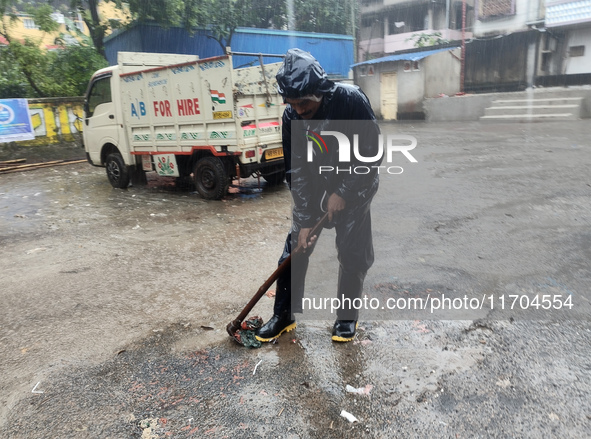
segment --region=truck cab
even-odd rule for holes
[[[118,66],[113,66],[97,71],[91,79],[84,104],[84,126],[83,133],[87,159],[91,165],[107,167],[107,175],[109,180],[114,187],[123,188],[129,184],[129,167],[133,167],[137,164],[133,162],[126,163],[124,157],[130,158],[121,121],[122,116],[118,100],[112,97],[117,95],[118,81]],[[118,160],[111,156],[108,162],[106,158],[115,153],[122,160]]]

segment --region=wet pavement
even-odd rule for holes
[[[372,209],[376,262],[366,279],[367,296],[378,300],[436,297],[485,298],[485,307],[433,315],[426,310],[382,310],[362,312],[357,339],[345,345],[330,342],[331,314],[299,319],[298,329],[259,349],[245,349],[228,338],[225,328],[274,269],[289,225],[290,195],[286,187],[269,187],[252,179],[240,182],[223,201],[205,201],[189,190],[179,190],[172,181],[150,177],[148,187],[112,190],[102,169],[80,164],[0,176],[0,296],[4,309],[0,322],[0,436],[12,438],[183,438],[187,437],[270,438],[489,438],[587,438],[591,425],[591,309],[589,301],[591,237],[590,125],[585,121],[545,124],[382,124],[383,131],[416,136],[415,165],[396,157],[403,175],[384,174]],[[311,298],[335,289],[334,235],[326,230],[314,254],[308,284]],[[573,307],[546,310],[529,305],[537,296],[572,300]],[[527,297],[527,307],[500,310],[500,296]],[[252,313],[269,318],[273,299],[264,296]],[[351,423],[340,413],[344,410],[359,420]],[[348,385],[362,392],[347,392]]]

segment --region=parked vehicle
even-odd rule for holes
[[[99,70],[91,78],[84,105],[85,117],[83,136],[87,158],[90,164],[105,167],[110,184],[116,188],[126,188],[131,181],[145,181],[145,172],[154,170],[159,175],[183,179],[192,176],[198,192],[206,199],[221,199],[226,193],[233,178],[260,175],[273,185],[282,182],[285,176],[281,138],[281,118],[284,108],[283,101],[277,93],[275,76],[281,63],[233,69],[231,55],[205,59],[189,55],[119,52],[118,65]]]

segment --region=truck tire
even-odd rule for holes
[[[278,185],[282,183],[285,179],[285,173],[283,170],[282,172],[278,172],[270,174],[262,174],[262,177],[271,185]]]
[[[115,188],[123,189],[128,187],[130,180],[130,174],[129,170],[122,157],[120,153],[112,153],[107,156],[105,163],[106,171],[108,179],[111,185]]]
[[[225,170],[223,162],[217,157],[204,157],[196,162],[194,170],[194,176],[196,188],[199,193],[203,198],[219,200],[225,195],[228,189],[230,180]]]

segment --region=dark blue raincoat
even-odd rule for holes
[[[277,75],[280,93],[287,98],[303,97],[312,93],[322,96],[322,102],[313,119],[303,121],[292,107],[288,105],[283,116],[283,143],[286,177],[294,201],[292,229],[287,237],[279,264],[288,257],[301,229],[313,227],[323,214],[329,196],[334,192],[346,201],[345,209],[334,215],[333,221],[328,227],[335,228],[339,265],[338,298],[345,297],[353,299],[361,296],[365,276],[374,261],[371,226],[370,204],[378,189],[379,175],[376,167],[380,165],[382,158],[378,156],[379,128],[368,98],[357,86],[329,81],[317,61],[306,53],[297,50],[293,53],[288,52],[284,65]],[[274,314],[301,312],[308,260],[313,248],[309,248],[304,256],[292,259],[292,269],[278,279]],[[313,160],[309,163],[308,136],[310,131],[318,134],[329,131],[343,132],[352,141],[354,133],[359,135],[358,150],[361,157],[376,159],[370,162],[357,160],[351,143],[351,162],[339,163],[339,143],[335,136],[325,135],[321,138],[326,144],[323,150],[313,149]],[[343,320],[357,320],[357,310],[345,310],[338,311],[337,318]],[[329,169],[334,168],[332,172],[319,172],[319,166]]]

